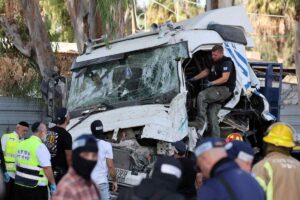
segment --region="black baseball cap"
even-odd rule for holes
[[[182,141],[177,141],[179,142],[175,142],[174,145],[175,149],[175,153],[181,154],[181,155],[186,153],[187,149],[186,144]]]
[[[68,110],[65,108],[61,108],[57,111],[56,116],[55,123],[58,124],[63,124],[65,122],[66,118],[68,115]]]
[[[103,124],[101,120],[96,120],[92,122],[90,128],[92,133],[95,137],[99,139],[103,137]]]

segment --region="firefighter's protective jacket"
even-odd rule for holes
[[[289,155],[283,153],[277,152],[271,152],[262,160],[255,165],[253,169],[253,173],[255,174],[256,178],[265,191],[266,193],[267,200],[291,200],[300,199],[300,188],[299,190],[300,182],[300,162],[295,159]]]

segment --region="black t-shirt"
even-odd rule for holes
[[[65,152],[65,150],[72,150],[72,137],[70,133],[66,130],[63,128],[56,126],[49,130],[49,132],[47,136],[47,140],[46,144],[50,152],[51,156],[51,161],[52,167],[54,170],[58,168],[65,170],[69,169],[68,168]]]
[[[208,79],[210,81],[214,81],[222,77],[222,74],[225,72],[230,72],[230,74],[229,78],[227,82],[221,85],[222,86],[227,86],[231,92],[233,92],[235,88],[236,82],[236,72],[234,64],[230,57],[226,57],[224,55],[223,59],[222,59],[214,64],[210,69],[210,73]]]

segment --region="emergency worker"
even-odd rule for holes
[[[235,141],[230,142],[225,145],[225,148],[229,157],[233,159],[238,165],[241,169],[249,173],[251,173],[253,160],[254,160],[254,152],[250,144],[249,143],[237,140],[233,140]]]
[[[195,150],[195,154],[197,157],[197,163],[202,172],[204,177],[207,179],[198,191],[197,198],[199,200],[255,200],[264,200],[265,196],[264,192],[256,180],[248,173],[242,171],[234,161],[228,157],[222,140],[215,138],[207,138],[198,145]]]
[[[266,144],[266,157],[255,165],[253,168],[253,173],[255,174],[258,181],[266,193],[267,200],[283,200],[281,199],[289,200],[300,199],[300,192],[299,188],[300,182],[300,162],[298,161],[290,155],[292,149],[295,145],[293,136],[295,132],[294,128],[288,124],[280,122],[272,124],[267,131],[267,135],[263,139]]]
[[[1,145],[4,157],[5,166],[2,166],[2,168],[4,176],[4,181],[6,186],[6,190],[5,199],[7,200],[11,200],[13,196],[13,193],[12,193],[14,185],[16,169],[15,161],[16,151],[18,145],[21,140],[28,133],[29,125],[26,121],[21,121],[16,125],[16,129],[15,131],[11,133],[4,133],[1,139]]]
[[[51,193],[55,192],[56,188],[55,182],[51,165],[50,158],[50,154],[46,146],[43,142],[47,141],[46,140],[47,134],[47,128],[45,124],[41,122],[35,122],[32,126],[32,130],[33,134],[30,138],[23,141],[18,145],[16,153],[16,174],[14,190],[14,200],[22,200],[26,199],[35,200],[43,200],[48,199],[48,183],[50,186],[50,191]]]
[[[137,186],[132,188],[128,188],[121,191],[117,199],[120,200],[146,200],[150,199],[161,200],[182,200],[185,198],[179,194],[176,190],[178,186],[181,177],[182,171],[181,166],[179,161],[178,161],[173,157],[160,156],[157,160],[154,166],[152,177],[143,179],[141,183]]]
[[[238,133],[232,133],[228,135],[225,140],[225,143],[228,143],[236,140],[239,141],[244,141],[242,135]]]
[[[196,172],[196,163],[194,159],[188,158],[186,156],[187,152],[187,148],[186,144],[182,141],[177,141],[179,142],[174,143],[174,153],[175,151],[174,157],[179,161],[180,161],[182,168],[182,176],[177,191],[184,196],[187,200],[191,200],[196,198],[196,190],[195,183],[197,170]]]
[[[202,91],[198,94],[197,102],[197,106],[198,110],[196,120],[190,123],[190,126],[195,126],[198,130],[197,129],[198,134],[202,135],[207,127],[207,121],[209,125],[210,123],[211,135],[213,137],[220,137],[220,132],[219,121],[217,115],[221,108],[221,104],[229,98],[233,94],[235,87],[236,77],[236,73],[234,64],[232,60],[228,57],[224,57],[224,48],[220,45],[215,45],[212,49],[212,55],[213,65],[209,68],[209,66],[205,66],[206,68],[194,77],[187,81],[196,81],[208,77],[207,88]]]

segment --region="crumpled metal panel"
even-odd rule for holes
[[[188,119],[185,105],[186,99],[186,93],[181,93],[176,96],[172,101],[169,108],[167,109],[165,114],[163,113],[159,113],[161,114],[161,118],[159,117],[153,122],[155,123],[147,124],[146,125],[142,134],[142,138],[149,138],[170,142],[175,142],[180,140],[184,138],[188,133]],[[162,125],[158,122],[163,118],[166,119],[166,123]]]

